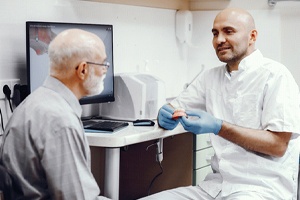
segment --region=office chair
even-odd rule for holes
[[[22,196],[23,192],[22,194],[21,188],[15,177],[11,174],[10,174],[8,170],[1,165],[0,166],[0,181],[1,179],[0,186],[0,191],[2,192],[4,199],[5,200],[16,200],[21,198],[18,196]]]

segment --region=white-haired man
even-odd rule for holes
[[[50,76],[47,77],[43,85],[37,89],[31,94],[17,107],[9,121],[5,130],[3,144],[0,154],[2,165],[15,175],[20,184],[24,199],[78,199],[82,200],[95,199],[107,199],[100,195],[100,190],[91,172],[90,165],[90,152],[88,143],[80,119],[82,110],[78,100],[83,97],[100,93],[103,89],[103,80],[109,66],[105,61],[106,58],[105,47],[101,39],[92,33],[77,29],[70,29],[62,32],[56,36],[50,44],[48,50],[50,61]]]

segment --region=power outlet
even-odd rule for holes
[[[11,97],[15,96],[14,95],[14,87],[16,84],[20,84],[20,79],[11,79],[10,82],[10,88],[12,92],[11,93]]]
[[[2,100],[6,99],[5,94],[3,92],[3,88],[6,84],[11,90],[11,96],[13,96],[13,88],[15,84],[20,84],[20,79],[8,79],[4,80],[0,80],[0,100]]]

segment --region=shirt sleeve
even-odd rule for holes
[[[88,144],[84,134],[75,129],[67,128],[64,128],[57,130],[46,139],[44,150],[41,160],[41,163],[45,170],[45,174],[49,188],[49,189],[53,195],[52,199],[71,199],[75,200],[90,199],[96,199],[100,192],[100,190],[90,170],[90,153]]]
[[[295,81],[290,72],[283,68],[280,72],[275,74],[271,74],[271,75],[266,85],[265,92],[265,97],[263,107],[262,122],[262,126],[266,129],[273,131],[280,131],[289,132],[300,133],[300,107],[299,90],[298,86]]]

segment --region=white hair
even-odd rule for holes
[[[95,38],[79,33],[74,38],[74,34],[72,35],[67,33],[56,36],[59,37],[56,42],[56,38],[51,42],[48,49],[48,53],[50,61],[50,74],[52,75],[69,76],[72,68],[77,67],[73,65],[78,64],[83,61],[88,61],[88,59],[92,59],[96,54],[99,50]]]

